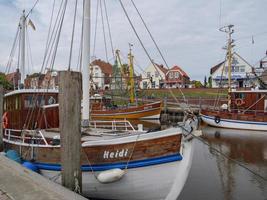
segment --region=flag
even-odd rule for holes
[[[28,24],[29,25],[31,26],[33,30],[36,30],[36,28],[32,21],[30,20],[32,19],[29,19]]]
[[[254,37],[252,35],[252,44],[254,44]]]

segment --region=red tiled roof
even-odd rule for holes
[[[97,60],[95,60],[90,64],[99,66],[104,74],[108,74],[111,75],[112,73],[112,65],[109,63],[103,61],[99,59]]]
[[[179,72],[182,76],[186,77],[190,78],[189,77],[186,72],[182,70],[179,66],[175,66],[173,67],[168,71],[179,71]]]

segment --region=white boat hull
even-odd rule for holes
[[[83,172],[83,178],[82,176],[83,186],[82,184],[83,195],[94,198],[109,199],[146,200],[158,200],[160,199],[173,200],[177,198],[182,190],[185,183],[187,179],[191,166],[193,154],[193,141],[189,141],[184,143],[181,152],[183,158],[181,161],[177,161],[161,164],[144,167],[132,168],[127,170],[126,173],[122,179],[116,182],[107,184],[103,184],[98,181],[95,177],[99,172],[95,172],[95,175],[91,172]],[[46,177],[50,178],[55,176],[61,172],[55,171],[41,170],[41,173]],[[60,182],[61,177],[58,177],[57,182]]]
[[[246,121],[239,120],[223,119],[222,117],[218,123],[216,123],[213,116],[209,116],[201,114],[201,119],[207,124],[211,126],[224,128],[241,129],[250,130],[254,130],[267,131],[267,122],[260,122]]]

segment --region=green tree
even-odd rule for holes
[[[204,86],[206,89],[207,85],[207,77],[205,75],[204,80]]]
[[[7,90],[11,90],[13,87],[13,86],[6,78],[5,74],[1,73],[0,76],[0,84],[4,86],[2,87]]]
[[[209,89],[210,88],[212,88],[212,77],[210,76],[208,80]]]

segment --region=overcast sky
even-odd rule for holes
[[[163,53],[170,67],[177,65],[186,71],[191,78],[203,81],[205,75],[208,75],[210,68],[223,60],[226,54],[222,49],[226,41],[226,34],[218,31],[219,27],[230,24],[235,24],[235,32],[233,37],[236,41],[235,51],[250,63],[254,65],[264,56],[267,49],[267,5],[266,0],[195,0],[191,1],[179,0],[135,0],[136,5],[139,9],[150,30]],[[138,66],[135,70],[140,71],[149,65],[149,61],[134,34],[121,8],[118,0],[106,0],[108,15],[110,22],[112,39],[115,49],[120,49],[125,60],[128,50],[128,43],[132,43],[134,55]],[[23,8],[28,12],[36,0],[0,0],[0,70],[4,72],[16,32],[17,27]],[[29,17],[34,23],[36,27],[36,32],[29,28],[29,35],[33,61],[34,66],[27,67],[28,71],[35,72],[39,72],[42,64],[53,2],[53,0],[40,0]],[[55,66],[56,69],[66,69],[68,63],[74,7],[74,0],[69,0],[59,45]],[[164,63],[161,59],[129,0],[123,0],[124,3],[135,26],[151,56],[158,63]],[[72,68],[77,70],[77,64],[80,40],[80,25],[82,13],[82,0],[78,0],[78,19],[75,34],[75,40],[73,56]],[[101,14],[98,18],[97,38],[95,56],[104,60],[106,59],[104,47],[104,43],[101,20]],[[94,37],[96,12],[96,0],[92,0],[92,38]],[[106,35],[108,46],[108,58],[112,63],[112,55],[110,46],[110,42],[106,31]],[[60,1],[56,0],[56,8],[58,8]],[[254,39],[254,44],[252,44],[252,35]],[[12,69],[15,70],[15,62]],[[90,47],[93,49],[93,42]],[[105,28],[107,32],[107,26]]]

